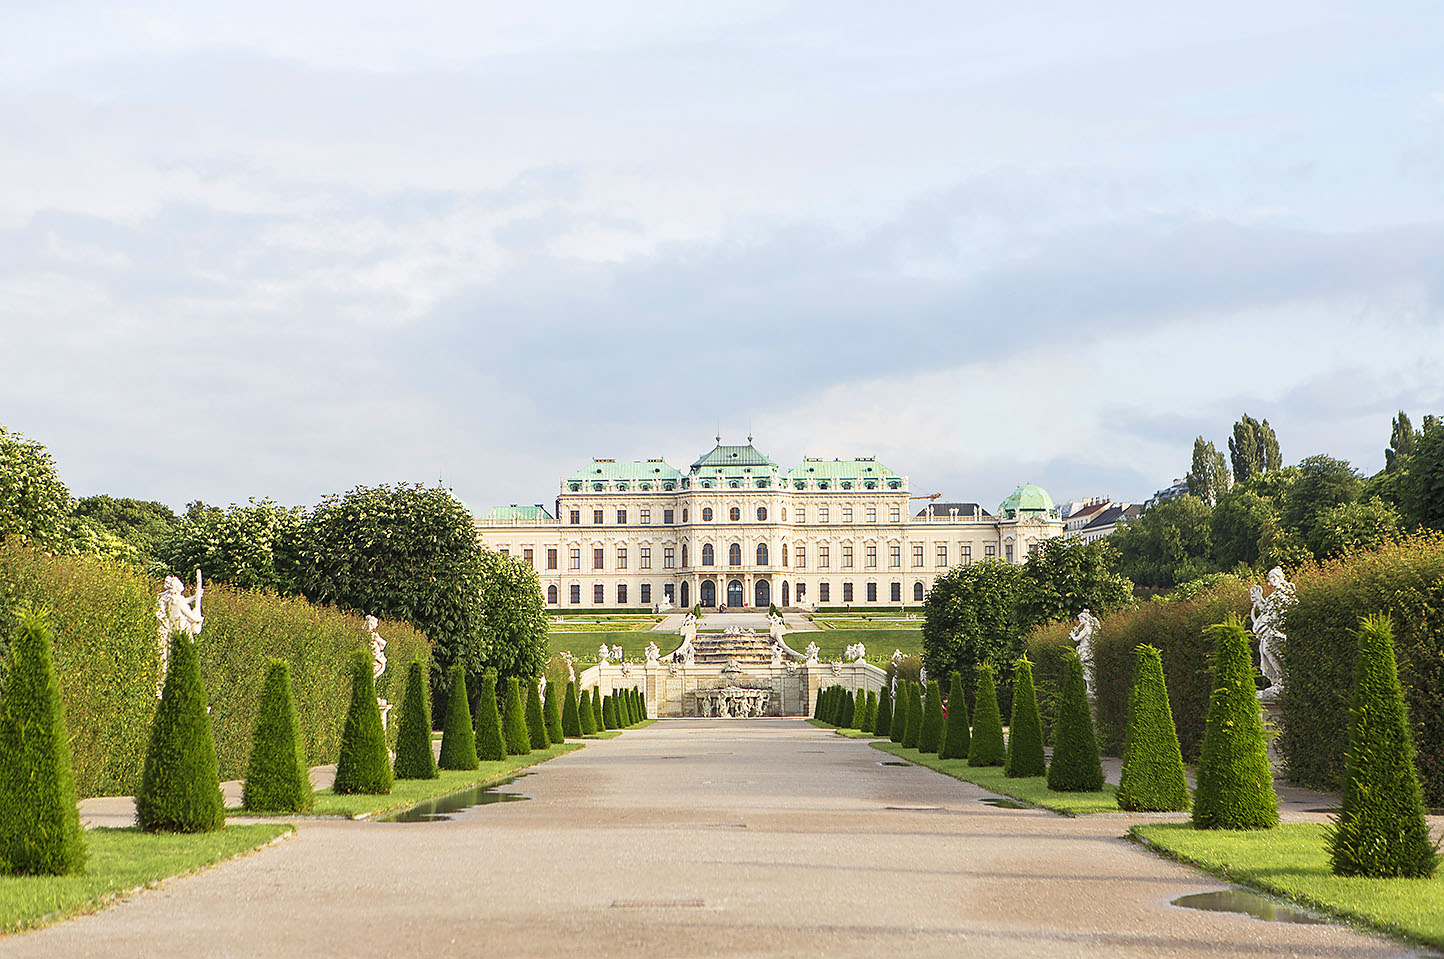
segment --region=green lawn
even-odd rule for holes
[[[553,617],[549,628],[551,633],[597,632],[628,632],[649,630],[661,621],[662,617],[655,615],[636,615],[614,614],[581,616]]]
[[[679,634],[639,631],[594,631],[558,632],[554,629],[549,634],[549,656],[555,656],[564,651],[570,651],[580,666],[597,662],[598,646],[604,642],[609,646],[620,645],[627,659],[635,661],[644,659],[647,644],[655,642],[663,656],[673,653],[681,644],[681,638]]]
[[[1444,947],[1444,874],[1424,880],[1347,878],[1331,875],[1325,841],[1328,825],[1316,823],[1296,823],[1259,831],[1195,830],[1188,824],[1137,825],[1129,832],[1166,857],[1198,866],[1211,874],[1293,900],[1311,909],[1359,923],[1390,934],[1437,947]]]
[[[894,611],[893,612],[861,613],[818,613],[808,616],[809,620],[823,629],[852,629],[869,630],[892,629],[921,629],[921,611],[914,614],[912,620]]]
[[[789,632],[784,636],[788,646],[800,652],[804,651],[808,643],[817,643],[820,657],[823,662],[842,660],[846,646],[861,642],[865,645],[868,662],[885,667],[890,660],[895,649],[901,650],[904,655],[922,655],[921,629],[837,629]]]
[[[975,783],[991,792],[1014,798],[1066,815],[1121,812],[1116,802],[1116,785],[1106,784],[1103,791],[1094,793],[1055,792],[1047,787],[1045,777],[1006,778],[1001,767],[970,767],[964,759],[940,760],[936,755],[924,754],[889,741],[872,743],[874,748],[964,781]]]
[[[217,832],[196,835],[145,833],[135,828],[119,829],[99,828],[85,831],[89,852],[86,874],[75,876],[0,876],[0,934],[46,925],[79,913],[96,911],[109,901],[138,888],[151,886],[169,877],[191,873],[258,848],[293,830],[290,824],[233,825]]]

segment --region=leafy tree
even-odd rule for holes
[[[1015,667],[1014,694],[1004,771],[1007,777],[1028,777],[1045,775],[1047,770],[1041,719],[1032,672],[1031,662],[1024,656],[1019,658]]]
[[[1212,549],[1211,511],[1206,503],[1191,494],[1154,506],[1110,536],[1119,556],[1117,570],[1138,585],[1156,587],[1169,587],[1214,571],[1210,556]]]
[[[878,706],[874,720],[872,732],[879,737],[890,738],[892,715],[892,701],[890,684],[884,682],[879,695]]]
[[[1254,677],[1256,671],[1251,656],[1248,633],[1239,620],[1232,614],[1227,622],[1208,627],[1205,634],[1215,642],[1214,687],[1210,700],[1200,758],[1192,819],[1194,826],[1201,829],[1263,829],[1276,827],[1279,820],[1277,804]]]
[[[1425,426],[1418,438],[1409,459],[1408,474],[1403,484],[1405,511],[1411,523],[1438,530],[1444,530],[1444,426],[1432,417],[1426,417]]]
[[[1440,857],[1431,837],[1416,767],[1413,737],[1398,676],[1391,622],[1387,616],[1378,615],[1365,618],[1358,629],[1359,650],[1355,665],[1355,688],[1341,812],[1328,839],[1333,874],[1344,876],[1427,878],[1433,875]]]
[[[562,713],[562,727],[565,738],[580,738],[583,734],[580,708],[575,681],[568,681],[566,688]]]
[[[1002,766],[1006,758],[1001,718],[991,664],[982,664],[977,670],[976,708],[973,714],[968,759],[969,766]]]
[[[137,824],[146,831],[207,832],[221,829],[225,822],[224,807],[219,784],[219,767],[197,652],[191,638],[179,629],[171,634],[169,664],[146,752],[140,788],[136,795]]]
[[[332,788],[335,794],[389,794],[394,784],[385,731],[382,723],[374,685],[373,658],[369,650],[358,650],[353,654],[351,697],[343,726],[337,768]]]
[[[476,770],[479,764],[473,722],[468,703],[467,688],[464,672],[459,663],[452,666],[450,690],[446,703],[446,715],[438,763],[439,768],[453,770]]]
[[[408,665],[406,688],[400,710],[397,733],[394,767],[395,779],[434,779],[440,775],[432,752],[430,694],[426,680],[426,669],[418,659]]]
[[[498,670],[501,675],[528,678],[540,675],[546,669],[549,621],[541,588],[535,570],[524,560],[495,551],[482,551],[481,563],[484,574],[482,600],[484,612],[483,634],[487,666]]]
[[[1222,494],[1228,491],[1233,482],[1227,462],[1222,454],[1213,443],[1200,436],[1195,439],[1191,469],[1186,477],[1188,492],[1211,506],[1215,505]]]
[[[970,745],[969,719],[962,677],[958,671],[952,671],[950,678],[950,690],[947,707],[945,735],[939,753],[941,759],[967,759]]]
[[[1414,447],[1417,436],[1406,412],[1401,409],[1393,419],[1389,449],[1385,449],[1385,471],[1391,473],[1402,469]]]
[[[1084,665],[1076,653],[1070,651],[1064,654],[1065,673],[1058,706],[1058,718],[1054,733],[1054,746],[1047,773],[1047,786],[1054,791],[1091,792],[1102,790],[1104,781],[1095,729],[1087,696]]]
[[[155,557],[160,546],[173,533],[180,520],[169,507],[159,502],[114,497],[102,494],[80,498],[75,505],[74,514],[77,519],[86,521],[134,547],[137,558],[147,561]]]
[[[68,530],[72,504],[69,491],[61,481],[49,453],[41,443],[26,439],[22,434],[9,432],[0,424],[0,541],[13,534],[50,551],[63,550],[69,539]]]
[[[479,682],[481,690],[475,715],[477,752],[479,761],[496,761],[506,759],[508,752],[497,702],[496,689],[497,675],[492,671],[486,671]]]
[[[1322,559],[1358,552],[1377,550],[1386,544],[1397,540],[1403,533],[1403,518],[1395,508],[1375,498],[1371,501],[1340,504],[1320,514],[1314,527],[1311,541],[1315,555]]]
[[[1129,605],[1133,592],[1132,583],[1112,571],[1118,555],[1105,540],[1086,543],[1079,539],[1054,538],[1038,544],[1030,553],[1024,564],[1017,588],[1017,620],[1019,629],[1025,632],[1033,626],[1054,621],[1075,618],[1085,607],[1100,614]]]
[[[505,677],[506,689],[502,722],[503,737],[508,755],[528,755],[531,751],[532,737],[527,720],[526,709],[520,689],[520,681],[515,677]]]
[[[82,872],[88,855],[78,814],[76,788],[59,687],[52,659],[52,635],[45,615],[30,609],[23,609],[11,643],[11,671],[0,707],[0,818],[0,873],[39,875],[62,875]]]
[[[249,812],[281,813],[301,813],[313,808],[314,798],[291,687],[288,664],[285,660],[272,659],[263,688],[254,731],[252,748],[243,785],[242,807]]]
[[[976,667],[984,663],[995,664],[1016,658],[1021,648],[1021,632],[1018,622],[1018,603],[1024,566],[1002,561],[985,561],[980,563],[956,567],[937,579],[923,606],[923,663],[931,675],[947,675],[956,670],[961,673],[969,690],[974,688]]]
[[[156,556],[162,571],[186,579],[200,568],[209,581],[226,583],[239,588],[266,588],[285,593],[296,591],[296,572],[293,554],[303,519],[303,510],[283,507],[268,499],[252,500],[245,506],[232,505],[226,510],[211,508],[196,510],[176,525],[169,536],[157,545]]]
[[[1161,653],[1156,647],[1141,645],[1136,648],[1135,674],[1124,745],[1122,773],[1116,799],[1121,809],[1133,811],[1179,811],[1188,809],[1190,802],[1179,742],[1165,683]]]
[[[1315,455],[1302,460],[1297,467],[1297,477],[1284,496],[1281,512],[1281,522],[1317,555],[1321,554],[1314,539],[1314,531],[1321,515],[1338,506],[1355,502],[1359,497],[1363,484],[1356,471],[1345,461],[1322,455]]]
[[[918,745],[919,750],[924,753],[938,753],[945,733],[941,694],[938,682],[931,679],[928,684],[926,699],[923,708],[923,717],[920,729]]]
[[[1235,482],[1241,483],[1256,475],[1281,468],[1282,463],[1276,434],[1266,419],[1260,422],[1245,414],[1233,425],[1233,433],[1228,444]]]

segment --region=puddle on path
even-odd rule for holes
[[[524,801],[531,798],[520,794],[499,792],[500,788],[509,785],[522,777],[518,776],[489,785],[479,785],[423,802],[380,819],[379,822],[432,822],[452,819],[454,814],[479,805],[506,802]]]
[[[894,761],[880,761],[876,764],[880,766],[903,767],[909,767],[916,764],[904,761],[892,760]]]
[[[975,800],[979,803],[997,808],[1014,809],[1030,809],[1034,807],[1029,803],[1008,797],[988,797]]]
[[[1263,921],[1314,924],[1326,923],[1330,920],[1282,903],[1261,894],[1246,889],[1232,888],[1226,890],[1182,896],[1171,901],[1172,905],[1199,910],[1240,913]]]

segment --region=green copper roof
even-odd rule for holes
[[[700,471],[713,472],[720,470],[728,472],[752,467],[754,472],[778,469],[776,465],[769,457],[759,452],[750,442],[746,445],[738,446],[726,446],[719,444],[703,455],[689,468],[695,473]]]
[[[1030,483],[1026,483],[1021,485],[1000,504],[996,514],[1001,518],[1013,518],[1022,514],[1052,514],[1056,506],[1045,489]]]
[[[494,507],[487,511],[482,520],[486,522],[506,521],[522,519],[527,520],[549,520],[554,519],[545,508],[540,506],[523,506],[512,505]]]
[[[796,489],[804,489],[809,480],[815,482],[819,488],[828,489],[876,488],[902,489],[902,480],[900,476],[871,457],[863,458],[826,460],[818,458],[805,458],[801,464],[787,473],[786,481]]]
[[[594,459],[592,463],[573,474],[567,479],[581,481],[630,480],[636,481],[647,480],[676,479],[682,475],[679,471],[660,459],[641,461],[618,461],[610,459]]]

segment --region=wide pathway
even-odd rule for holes
[[[1339,926],[1272,923],[1172,907],[1173,898],[1223,885],[1118,839],[1128,822],[1117,818],[1067,819],[1043,811],[995,809],[978,803],[983,791],[919,767],[885,766],[885,754],[796,720],[714,721],[678,720],[628,732],[548,763],[510,787],[533,800],[476,807],[447,822],[406,824],[311,821],[290,841],[37,933],[0,939],[0,957],[401,956],[1022,956],[1375,957],[1417,955],[1416,951]]]

